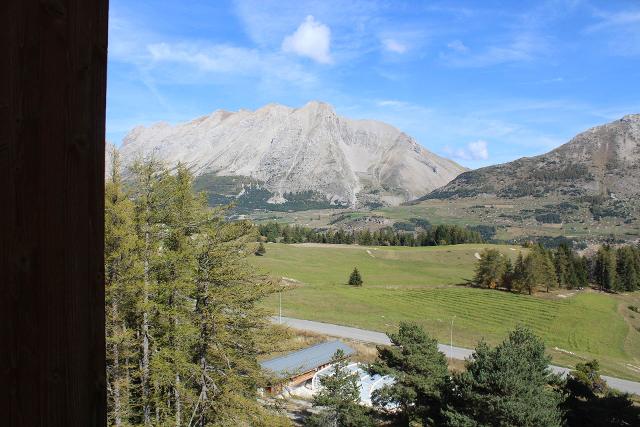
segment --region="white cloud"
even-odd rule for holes
[[[405,53],[408,49],[406,45],[394,39],[385,39],[382,41],[384,48],[388,51],[394,52],[395,53],[401,54]]]
[[[286,37],[282,43],[282,51],[289,52],[302,56],[310,58],[317,62],[327,64],[332,62],[330,51],[331,32],[328,26],[316,21],[311,14],[300,25],[294,33]]]
[[[483,140],[473,141],[469,143],[463,148],[451,149],[450,147],[446,147],[445,150],[446,153],[455,158],[461,160],[488,160],[489,156],[487,142]]]
[[[472,160],[487,160],[489,156],[487,145],[487,141],[479,140],[478,141],[472,142],[467,145],[467,150]]]
[[[459,40],[455,40],[447,44],[447,47],[457,52],[466,52],[470,49],[461,41]]]
[[[521,33],[507,43],[500,45],[499,44],[491,45],[482,51],[478,52],[474,52],[469,49],[455,49],[451,54],[441,54],[441,59],[445,61],[448,65],[465,68],[484,67],[515,62],[525,62],[532,61],[548,53],[549,49],[546,39],[534,33]]]
[[[382,107],[389,107],[398,108],[407,107],[410,105],[409,104],[403,101],[395,100],[378,100],[380,101],[376,101],[376,105]]]

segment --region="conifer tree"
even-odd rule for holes
[[[312,416],[306,421],[305,425],[318,427],[333,426],[349,427],[364,426],[372,426],[373,422],[366,409],[360,405],[360,390],[358,384],[358,375],[349,371],[347,367],[347,361],[342,350],[337,350],[332,359],[333,367],[331,374],[321,377],[320,381],[321,389],[313,398],[313,406],[320,409],[320,413]]]
[[[640,288],[640,274],[638,260],[636,252],[632,246],[623,246],[616,251],[616,258],[617,262],[616,271],[617,278],[614,289],[618,291],[634,291]]]
[[[378,347],[378,354],[379,360],[371,365],[369,369],[373,374],[390,375],[396,380],[393,384],[377,390],[372,397],[373,404],[380,410],[393,407],[392,413],[400,416],[404,425],[415,421],[420,422],[424,425],[436,425],[440,422],[441,404],[441,393],[448,381],[448,374],[446,358],[438,349],[437,341],[426,334],[423,328],[415,324],[401,322],[398,333],[388,335],[392,343],[391,347]]]
[[[195,278],[196,289],[194,293],[196,326],[198,338],[194,346],[193,359],[197,365],[194,375],[196,399],[191,415],[191,424],[199,426],[214,425],[266,425],[275,424],[274,417],[269,415],[256,401],[256,391],[263,379],[257,357],[261,350],[258,344],[259,337],[272,329],[267,312],[258,305],[259,300],[278,290],[277,285],[265,277],[258,276],[248,264],[246,257],[254,253],[250,249],[256,239],[255,228],[248,221],[226,222],[220,209],[209,214],[207,221],[202,224],[197,241],[197,266]]]
[[[137,280],[140,274],[140,265],[137,255],[139,242],[135,231],[133,204],[124,191],[120,174],[120,164],[117,149],[108,154],[111,156],[112,169],[105,186],[105,286],[106,308],[107,366],[108,410],[110,425],[118,426],[129,425],[129,419],[132,415],[133,386],[130,373],[132,367],[130,363],[136,355],[136,345],[134,339],[134,332],[128,323],[134,310],[133,304]]]
[[[255,251],[255,255],[258,256],[263,256],[266,252],[266,250],[264,244],[261,242],[260,241]]]
[[[467,363],[467,371],[453,375],[453,386],[446,388],[445,410],[446,425],[453,426],[562,426],[561,394],[552,387],[559,383],[559,377],[551,373],[548,366],[550,359],[545,354],[543,341],[525,328],[517,327],[503,343],[492,349],[483,342],[478,345],[473,356]]]
[[[511,259],[507,256],[505,264],[505,270],[502,276],[500,281],[500,285],[504,288],[508,290],[512,290],[513,286],[514,278],[514,267]]]
[[[479,286],[489,288],[495,288],[500,282],[506,270],[507,266],[505,258],[497,249],[484,249],[480,255],[482,257],[477,261],[474,282]]]
[[[195,195],[192,190],[192,175],[180,164],[170,173],[155,161],[145,161],[134,164],[129,175],[128,193],[124,193],[119,176],[114,174],[106,187],[105,262],[107,293],[107,324],[109,404],[109,420],[116,425],[248,425],[265,426],[289,425],[288,421],[260,406],[256,393],[263,380],[256,356],[268,350],[266,343],[273,342],[268,314],[257,305],[260,300],[278,289],[271,281],[255,274],[245,261],[253,253],[256,239],[255,228],[249,222],[226,222],[221,210],[209,211],[204,195]]]
[[[599,364],[597,359],[583,363],[577,363],[575,369],[567,377],[564,387],[566,399],[563,405],[566,412],[566,424],[571,427],[591,425],[596,426],[629,426],[640,425],[640,408],[634,404],[630,396],[610,389],[600,375],[599,370]]]
[[[616,284],[616,266],[615,251],[608,246],[604,245],[599,248],[595,258],[594,272],[595,280],[601,290],[610,290],[615,288]]]
[[[519,252],[517,258],[514,268],[512,284],[513,289],[520,293],[524,289],[526,285],[525,280],[525,273],[526,275],[525,269],[524,258],[521,251]]]
[[[193,309],[192,296],[195,290],[195,281],[194,276],[197,264],[194,242],[204,215],[201,198],[193,194],[191,175],[183,164],[178,164],[173,174],[165,176],[161,183],[161,192],[163,199],[158,213],[161,223],[159,233],[159,251],[154,273],[156,288],[154,298],[154,309],[151,328],[155,343],[155,350],[151,356],[152,372],[151,378],[154,385],[154,404],[158,415],[156,421],[165,424],[173,421],[174,425],[183,425],[186,402],[191,402],[195,399],[190,389],[183,384],[183,379],[191,374],[196,366],[191,359],[190,352],[197,338],[197,330],[193,324]]]
[[[137,333],[140,340],[141,355],[139,361],[139,377],[141,392],[141,401],[143,424],[147,426],[152,424],[151,415],[153,403],[151,369],[152,340],[150,324],[155,302],[155,292],[157,285],[155,276],[159,253],[160,233],[162,229],[162,222],[166,205],[166,198],[163,192],[163,186],[167,173],[156,160],[138,161],[131,167],[132,179],[131,186],[134,205],[136,232],[141,241],[139,255],[143,267],[142,272],[142,282],[139,290],[140,295],[137,301],[138,320]],[[156,423],[159,422],[159,408],[155,407]],[[156,394],[156,401],[159,400]]]
[[[363,281],[359,271],[356,266],[350,275],[348,283],[349,285],[358,287],[363,285]]]

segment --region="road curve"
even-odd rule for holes
[[[383,345],[390,345],[391,343],[386,334],[379,332],[344,326],[314,321],[305,320],[286,317],[281,317],[282,323],[292,328],[331,336],[341,338],[351,339],[364,342]],[[640,395],[640,383],[613,377],[602,375],[602,377],[607,383],[611,387],[624,392]],[[439,349],[446,357],[456,359],[463,360],[469,357],[473,354],[473,350],[444,344],[438,344]],[[566,375],[570,369],[553,365],[550,365],[551,370],[562,375]],[[279,317],[272,317],[273,323],[279,323]]]

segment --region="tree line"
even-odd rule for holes
[[[256,304],[264,297],[278,289],[268,278],[255,274],[245,261],[255,251],[257,230],[247,221],[226,222],[221,209],[208,209],[205,197],[192,192],[192,175],[180,164],[171,174],[154,161],[136,163],[128,173],[126,183],[122,180],[118,158],[114,152],[112,170],[105,187],[105,257],[108,423],[115,426],[150,425],[158,426],[253,425],[281,425],[279,416],[263,408],[257,401],[257,388],[263,382],[257,356],[273,347],[270,323],[266,314]]]
[[[554,288],[574,289],[593,283],[601,289],[619,292],[640,290],[640,246],[627,245],[616,248],[605,245],[600,247],[595,255],[590,257],[579,255],[564,242],[555,249],[546,249],[541,245],[533,245],[526,257],[520,252],[515,262],[496,249],[485,249],[476,264],[475,274],[473,282],[478,286],[489,288],[498,288],[531,294],[538,288],[544,288],[547,292]]]
[[[631,426],[640,424],[640,408],[635,405],[628,395],[609,388],[600,376],[598,362],[594,360],[577,364],[574,370],[565,378],[551,372],[549,365],[551,358],[545,354],[545,346],[541,339],[524,327],[518,327],[500,344],[492,348],[482,340],[465,364],[465,371],[449,373],[445,355],[439,351],[437,341],[416,324],[402,322],[397,333],[388,334],[393,345],[378,347],[378,359],[367,368],[371,374],[390,375],[395,379],[394,383],[377,390],[372,395],[373,410],[359,406],[359,393],[356,376],[349,373],[341,354],[336,354],[333,374],[321,379],[322,390],[314,397],[313,403],[317,410],[307,421],[308,426],[336,426],[410,425],[464,427],[501,426],[551,427],[556,426]]]
[[[478,231],[455,225],[440,225],[430,226],[425,230],[417,232],[411,232],[401,231],[388,227],[373,231],[367,229],[348,232],[342,229],[334,230],[319,230],[297,225],[282,224],[275,222],[268,222],[257,226],[261,235],[267,242],[352,244],[380,246],[426,246],[449,245],[467,243],[483,243],[483,237]]]

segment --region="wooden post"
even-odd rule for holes
[[[106,426],[105,356],[103,258],[104,220],[104,157],[108,0],[1,0],[0,5],[0,185],[0,412],[2,426]]]

